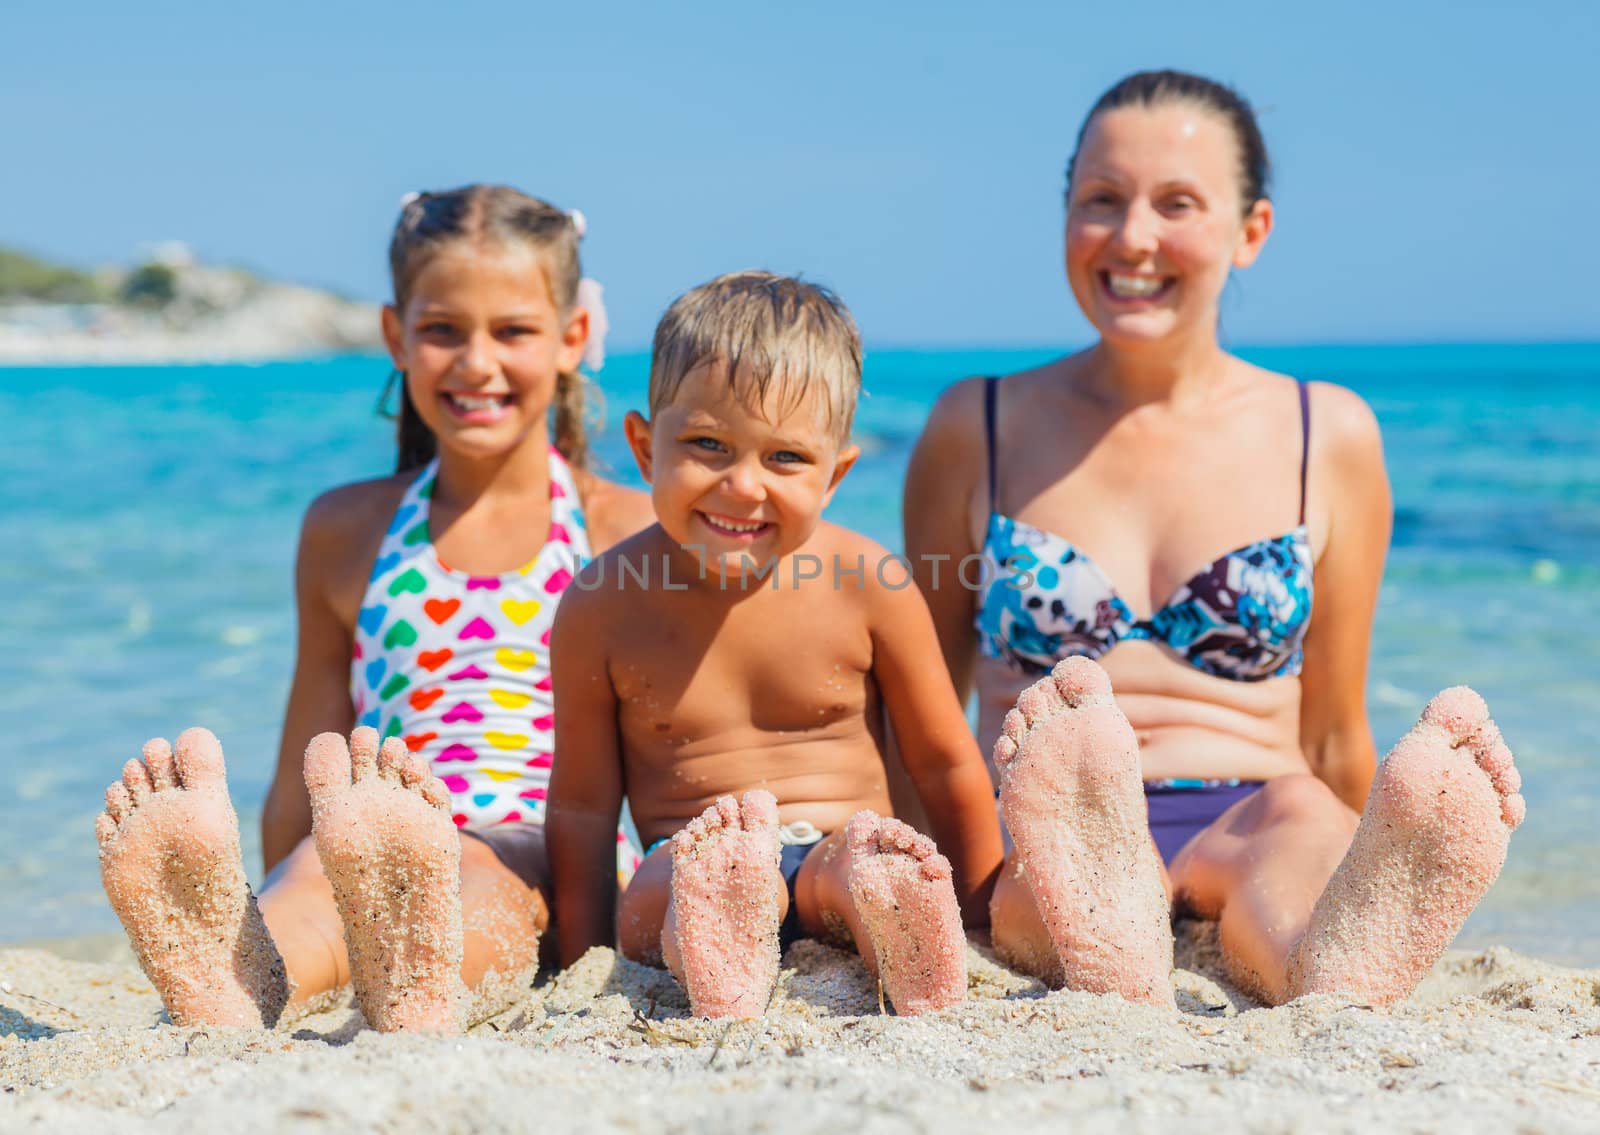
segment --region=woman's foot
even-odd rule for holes
[[[779,868],[778,815],[775,797],[764,789],[746,792],[738,803],[726,794],[673,836],[670,911],[663,949],[676,977],[686,989],[695,1016],[749,1018],[762,1016],[775,989],[780,965],[778,937],[784,882]]]
[[[325,733],[313,739],[305,754],[304,773],[312,804],[314,841],[343,922],[352,983],[367,1022],[379,1031],[459,1032],[465,1002],[461,978],[463,947],[460,889],[460,839],[449,813],[449,792],[396,737],[379,746],[376,731],[362,726],[351,735],[349,746],[339,734]]]
[[[270,1027],[277,1023],[289,995],[285,969],[250,892],[242,864],[236,815],[228,798],[222,749],[210,731],[194,728],[179,736],[175,753],[163,739],[146,743],[142,760],[128,760],[121,780],[106,790],[106,810],[96,821],[103,885],[143,967],[175,1024]]]
[[[1006,961],[1075,990],[1119,993],[1130,1000],[1175,1006],[1171,977],[1173,946],[1168,905],[1157,855],[1149,833],[1136,739],[1125,717],[1114,704],[1109,680],[1101,667],[1086,658],[1072,656],[1024,692],[1006,718],[993,754],[1000,773],[1002,815],[1016,847],[1009,868],[1027,884],[1055,955],[1046,959],[1018,956],[997,933],[996,949]]]
[[[966,944],[949,861],[937,851],[933,841],[902,822],[862,810],[850,819],[846,834],[849,857],[849,891],[857,913],[867,933],[882,988],[899,1015],[907,1016],[944,1009],[963,1002],[967,992]]]
[[[1389,1005],[1408,996],[1447,947],[1497,876],[1505,860],[1510,834],[1526,814],[1518,771],[1481,697],[1464,686],[1439,693],[1425,708],[1418,724],[1396,745],[1380,767],[1353,842],[1312,913],[1308,929],[1287,961],[1290,996],[1322,991],[1354,994],[1375,1005]]]

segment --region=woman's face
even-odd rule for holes
[[[1231,269],[1247,267],[1257,256],[1273,223],[1270,202],[1259,200],[1246,212],[1242,198],[1239,145],[1227,121],[1212,111],[1182,102],[1148,107],[1124,107],[1102,113],[1091,122],[1076,157],[1066,219],[1065,258],[1069,284],[1083,312],[1107,343],[1133,346],[1200,330],[1215,334],[1219,298]]]

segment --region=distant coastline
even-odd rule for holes
[[[241,268],[200,265],[181,243],[155,247],[148,258],[133,268],[109,267],[86,272],[53,263],[13,250],[0,248],[0,366],[253,361],[371,352],[381,348],[378,307],[304,285],[267,280]]]

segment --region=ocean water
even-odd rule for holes
[[[300,514],[319,490],[391,467],[391,427],[375,413],[387,366],[372,357],[264,365],[0,370],[0,487],[0,684],[10,725],[0,762],[0,943],[116,930],[99,886],[92,825],[106,785],[146,738],[205,723],[224,739],[252,877],[259,879],[258,810],[273,768],[294,643],[291,566]],[[1463,681],[1482,691],[1518,757],[1530,810],[1501,879],[1463,932],[1462,945],[1502,943],[1558,960],[1600,966],[1600,482],[1600,345],[1283,348],[1242,352],[1273,369],[1352,386],[1369,400],[1382,423],[1395,494],[1396,526],[1373,646],[1369,707],[1380,749],[1404,733],[1432,692]],[[937,392],[962,375],[1010,370],[1050,358],[1049,351],[882,351],[869,354],[857,435],[865,450],[829,515],[897,548],[900,482],[909,449]],[[614,423],[644,400],[646,358],[613,357],[602,378],[611,423],[598,448],[617,475],[636,482]]]

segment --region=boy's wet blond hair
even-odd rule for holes
[[[778,394],[780,412],[786,414],[820,391],[826,427],[839,443],[848,438],[860,390],[862,358],[860,334],[847,308],[828,288],[760,270],[725,274],[680,296],[661,318],[655,333],[648,393],[651,417],[673,402],[686,375],[704,364],[721,366],[735,395],[745,404],[760,409],[771,390]]]

